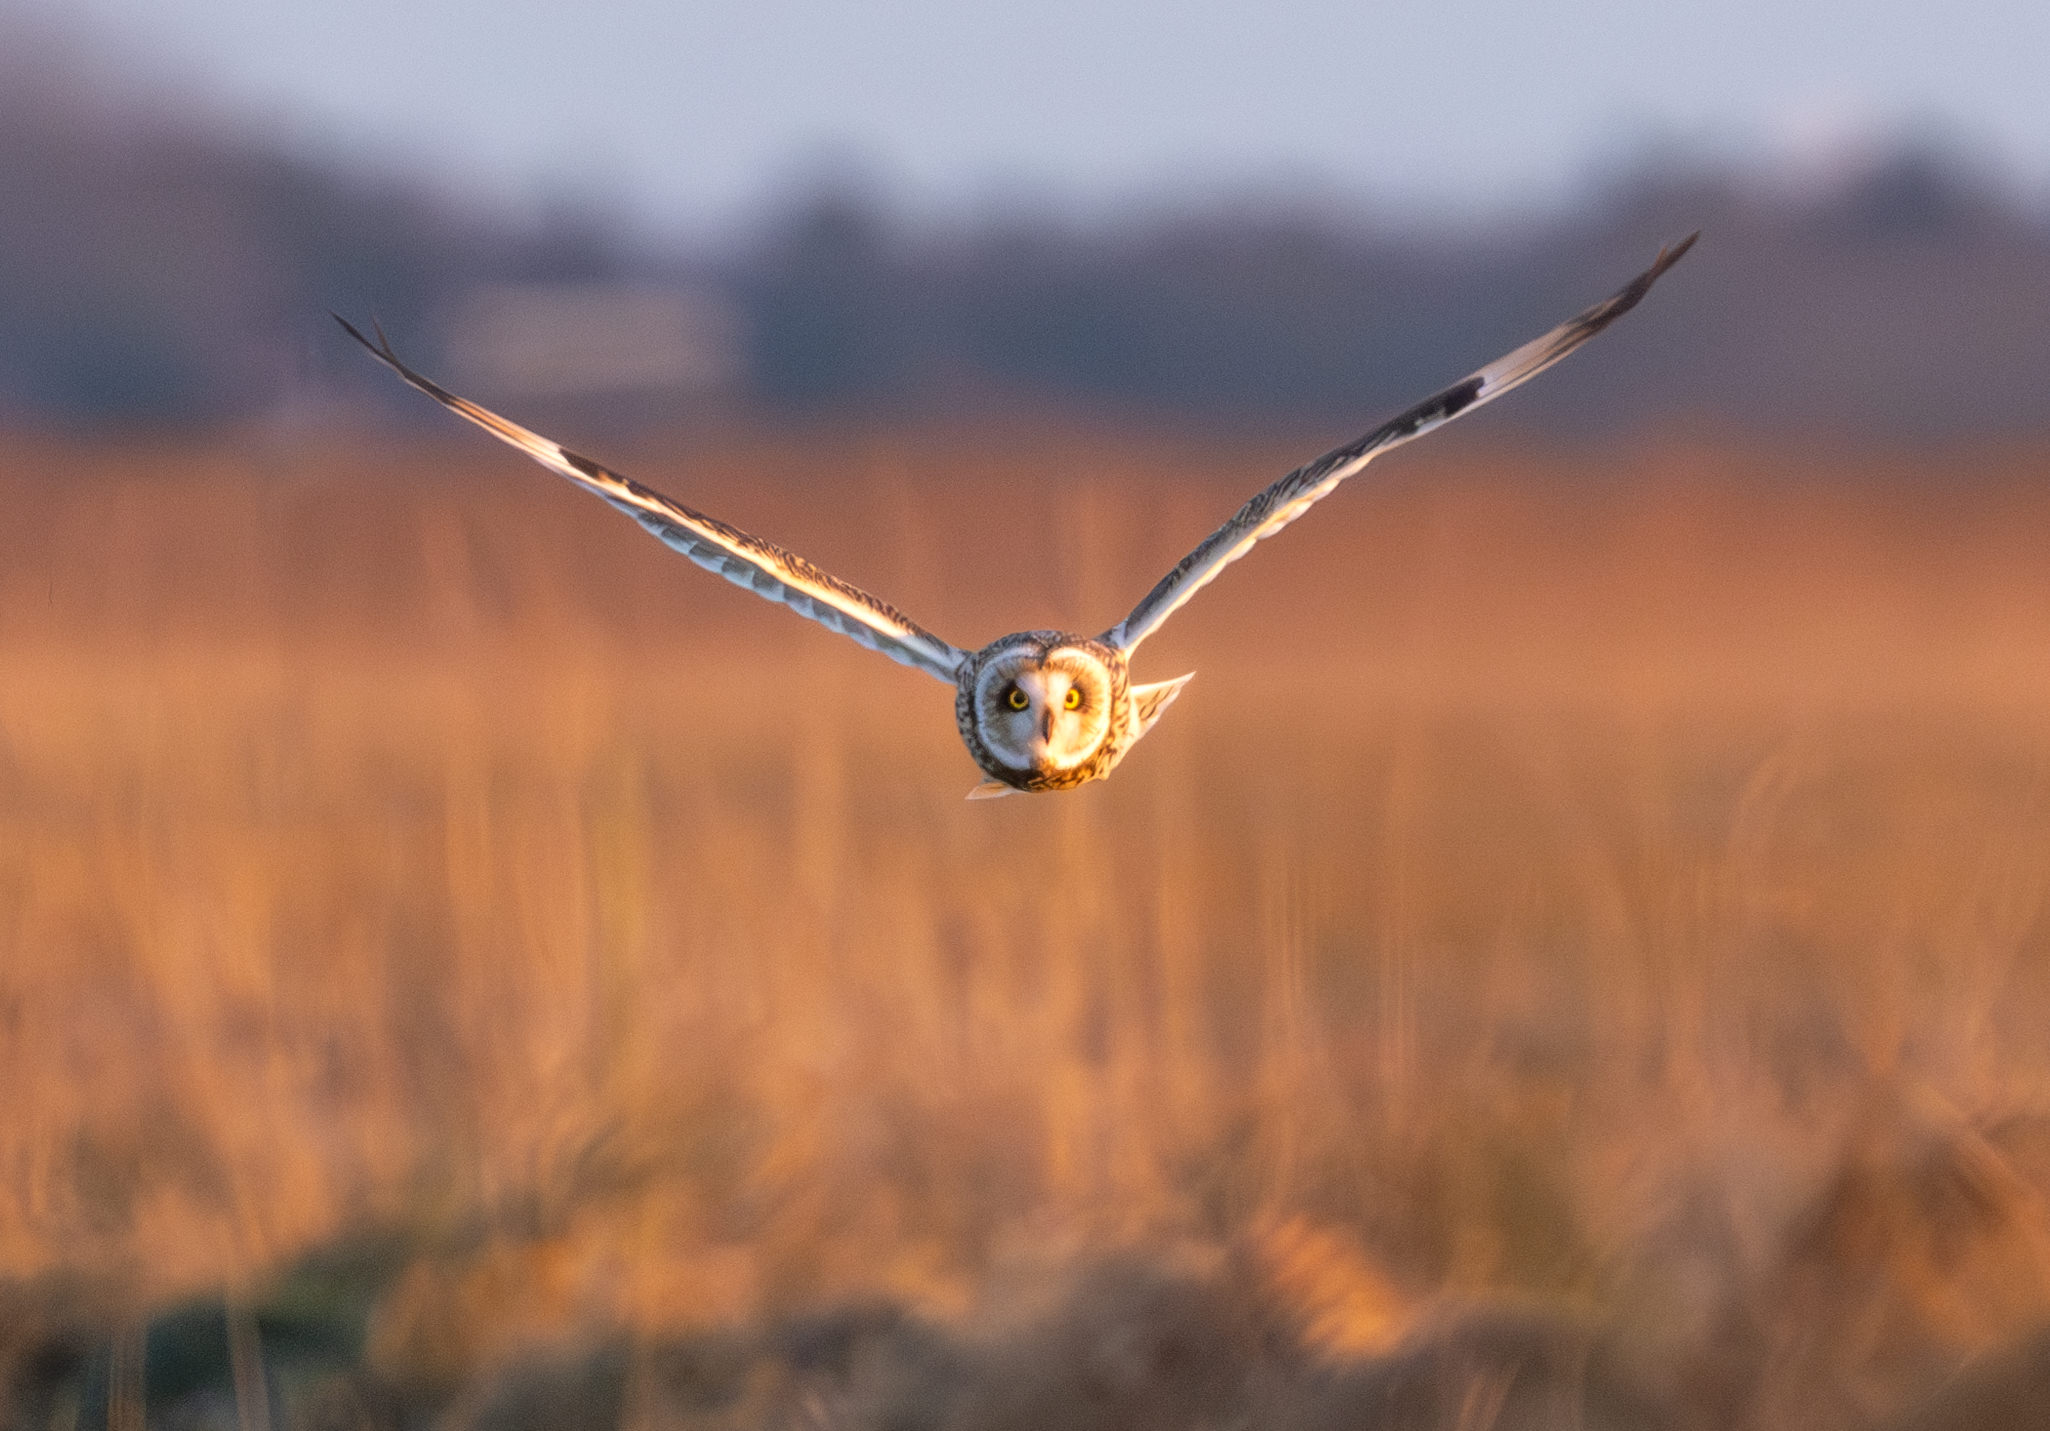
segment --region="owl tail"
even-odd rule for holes
[[[1137,730],[1133,740],[1143,737],[1160,716],[1175,700],[1183,687],[1196,674],[1192,672],[1164,682],[1131,687],[1130,694],[1134,707]]]

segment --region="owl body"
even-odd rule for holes
[[[380,333],[375,343],[341,319],[347,331],[412,386],[613,506],[694,563],[880,653],[955,687],[958,732],[986,779],[969,798],[1066,790],[1106,777],[1174,700],[1190,677],[1133,686],[1128,663],[1140,644],[1225,568],[1291,523],[1375,458],[1483,405],[1548,368],[1630,310],[1694,242],[1692,237],[1661,253],[1652,266],[1615,294],[1358,438],[1268,484],[1159,580],[1126,618],[1097,637],[1043,630],[1012,633],[972,652],[953,646],[888,604],[774,544],[657,493],[439,386],[402,363]]]

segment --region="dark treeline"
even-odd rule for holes
[[[424,185],[288,156],[245,136],[119,115],[51,85],[6,85],[0,103],[0,418],[31,423],[210,421],[259,414],[337,383],[349,358],[324,313],[376,314],[423,363],[450,359],[449,318],[478,290],[555,285],[686,292],[721,313],[720,400],[746,409],[911,416],[1048,406],[1230,424],[1364,420],[1466,371],[1614,288],[1666,241],[1702,228],[1705,242],[1644,311],[1607,339],[1608,361],[1567,365],[1514,420],[1570,432],[1686,417],[1740,428],[1940,437],[1981,429],[2020,434],[2050,429],[2050,222],[1954,150],[1913,145],[1809,183],[1647,162],[1550,214],[1457,227],[1385,222],[1309,202],[1229,202],[1078,225],[1056,215],[917,225],[861,189],[815,192],[713,252],[658,251],[586,215],[520,221]]]
[[[769,401],[924,407],[1020,396],[1231,421],[1353,419],[1413,400],[1605,295],[1650,259],[1660,244],[1700,228],[1705,241],[1641,312],[1606,338],[1607,361],[1564,366],[1518,420],[1574,429],[1689,417],[1742,428],[1932,437],[1985,427],[2020,433],[2050,429],[2050,227],[1943,150],[1904,147],[1809,193],[1730,175],[1645,170],[1612,183],[1568,213],[1452,231],[1378,226],[1311,208],[1217,207],[1080,231],[1053,223],[990,225],[939,238],[906,231],[855,196],[828,197],[789,214],[743,254],[730,275],[748,320],[754,393]]]

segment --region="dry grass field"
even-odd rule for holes
[[[1111,782],[1070,795],[973,804],[946,691],[690,568],[606,509],[467,431],[411,446],[270,433],[188,445],[5,439],[0,455],[0,1426],[175,1427],[1725,1427],[2020,1426],[2050,1385],[2050,468],[2032,451],[1865,456],[1679,441],[1539,456],[1455,441],[1401,455],[1230,572],[1146,647],[1141,678],[1200,674]],[[965,645],[1032,624],[1105,628],[1199,535],[1299,452],[1020,427],[982,432],[752,434],[613,454],[633,474],[791,546]]]

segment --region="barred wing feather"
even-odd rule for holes
[[[1101,639],[1128,655],[1191,597],[1259,541],[1276,534],[1380,454],[1431,431],[1513,389],[1566,356],[1634,307],[1662,274],[1690,249],[1698,234],[1661,251],[1653,264],[1616,294],[1361,437],[1284,476],[1255,496],[1166,575],[1124,620]]]
[[[412,386],[561,475],[603,498],[694,563],[904,664],[917,667],[952,686],[963,652],[922,628],[883,601],[824,572],[793,553],[669,499],[445,389],[403,364],[379,330],[375,343],[336,314],[343,329]]]

